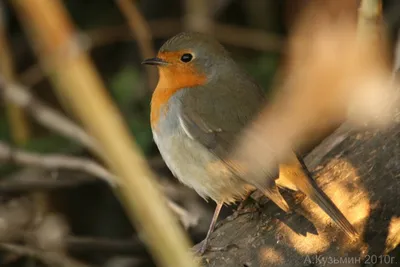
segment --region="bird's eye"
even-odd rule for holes
[[[190,62],[193,58],[192,54],[188,53],[186,53],[181,56],[181,61],[185,63],[186,63]]]

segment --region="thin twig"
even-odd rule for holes
[[[40,167],[48,169],[58,169],[63,168],[73,170],[79,170],[85,172],[102,179],[108,183],[112,186],[116,186],[115,185],[116,180],[114,176],[103,167],[95,162],[88,159],[69,156],[55,154],[45,155],[37,154],[39,153],[28,152],[21,149],[14,149],[5,143],[0,141],[0,161],[5,162],[10,161],[20,165]]]
[[[141,14],[136,5],[131,2],[134,0],[115,0],[121,11],[124,15],[127,20],[130,30],[137,41],[142,58],[143,59],[149,58],[155,56],[155,52],[152,41],[151,31],[149,26],[144,18]],[[157,70],[154,68],[146,68],[149,88],[153,89],[155,87],[157,80]]]
[[[172,201],[168,201],[167,204],[170,208],[180,219],[185,229],[187,229],[193,226],[198,224],[199,218],[196,216],[194,216],[189,212],[174,202]]]
[[[6,101],[6,107],[7,115],[9,120],[10,130],[13,140],[16,144],[21,145],[27,142],[30,135],[30,131],[28,122],[23,111],[17,106],[13,103]],[[6,79],[12,82],[15,78],[14,65],[11,48],[8,41],[6,27],[5,22],[5,18],[1,16],[1,14],[5,14],[4,7],[0,2],[0,72],[4,77]]]
[[[79,126],[56,110],[49,107],[41,102],[33,96],[27,88],[16,83],[8,84],[0,75],[0,91],[6,99],[26,110],[30,113],[33,118],[43,125],[52,130],[80,143],[99,154],[101,154],[100,148],[94,139],[90,136]]]
[[[281,36],[265,32],[265,31],[243,27],[240,27],[227,24],[214,24],[214,34],[222,43],[226,43],[231,45],[269,52],[282,52],[284,47],[284,40]]]
[[[155,51],[153,47],[151,31],[146,21],[141,14],[137,8],[135,4],[132,3],[133,0],[115,0],[121,11],[124,15],[128,21],[128,25],[133,35],[138,42],[141,53],[143,58],[153,57],[155,55]]]
[[[58,189],[68,187],[76,187],[81,185],[98,181],[98,178],[84,172],[77,172],[66,170],[48,170],[41,168],[29,168],[27,167],[20,170],[0,179],[0,195],[6,193],[20,193],[32,191],[38,191]],[[172,190],[176,185],[170,182],[166,179],[163,178],[162,189],[169,198],[172,199],[176,198],[178,193],[176,192],[182,190],[182,188]],[[158,165],[154,167],[150,160],[150,164],[156,169]],[[191,212],[187,212],[194,216]]]
[[[85,264],[69,257],[63,254],[55,252],[50,252],[44,251],[26,246],[17,245],[13,244],[5,243],[0,243],[0,249],[14,253],[19,255],[33,257],[41,261],[47,265],[53,267],[53,266],[66,267],[72,267],[70,266],[79,267],[89,267],[90,265]]]
[[[214,23],[212,34],[222,43],[261,51],[272,52],[279,52],[283,51],[284,44],[284,40],[281,36],[256,29],[249,28],[220,23]],[[86,33],[92,42],[92,49],[96,47],[102,46],[119,41],[132,41],[132,36],[126,34],[129,29],[126,25],[122,25],[118,26],[111,26],[87,31]],[[153,37],[158,38],[168,38],[183,30],[184,30],[182,24],[179,20],[171,19],[159,19],[150,21],[148,23],[150,27]]]
[[[142,242],[139,238],[135,237],[128,239],[115,239],[96,237],[67,236],[66,239],[67,248],[69,252],[75,253],[94,252],[98,253],[100,252],[104,252],[112,254],[118,254],[125,253],[131,255],[142,255],[147,252]]]
[[[21,193],[35,191],[41,191],[58,189],[68,187],[76,187],[88,183],[93,183],[99,179],[89,175],[74,172],[72,176],[70,172],[62,172],[50,171],[42,169],[32,168],[24,168],[24,169],[0,180],[0,194],[9,193]]]
[[[15,242],[19,241],[25,236],[26,230],[30,228],[34,219],[35,215],[35,207],[31,197],[21,197],[17,198],[14,198],[9,201],[3,201],[0,206],[0,220],[1,224],[0,231],[0,242]]]

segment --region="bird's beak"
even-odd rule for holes
[[[146,60],[142,61],[142,64],[151,65],[155,65],[157,66],[169,64],[167,62],[162,59],[161,59],[157,57],[153,58],[145,59]]]

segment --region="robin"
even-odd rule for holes
[[[266,170],[262,180],[245,176],[245,168],[235,168],[238,163],[229,159],[229,153],[239,134],[261,110],[266,101],[262,88],[243,70],[239,67],[220,43],[205,34],[183,32],[165,42],[159,51],[157,57],[144,60],[143,64],[158,66],[159,80],[151,101],[151,125],[153,137],[162,157],[173,174],[183,183],[192,188],[204,199],[212,198],[217,204],[206,238],[202,242],[199,253],[203,254],[207,248],[209,238],[215,226],[222,204],[230,204],[245,198],[255,189],[260,190],[283,210],[288,213],[289,206],[278,190],[276,181],[279,176],[278,185],[303,192],[321,207],[346,234],[352,238],[357,235],[356,230],[324,192],[319,188],[308,172],[301,158],[294,153],[291,160],[277,165],[275,170]]]

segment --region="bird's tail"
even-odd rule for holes
[[[284,211],[287,212],[289,211],[289,207],[287,203],[283,197],[280,193],[278,187],[274,184],[267,187],[265,187],[261,188],[261,191],[271,200]]]
[[[233,164],[232,165],[233,161],[228,161],[227,166],[235,173],[240,177],[247,177],[247,180],[243,180],[255,187],[284,211],[287,212],[290,210],[289,206],[283,197],[280,193],[278,187],[276,186],[275,179],[270,178],[276,178],[279,174],[279,168],[276,169],[273,174],[276,172],[276,175],[269,175],[267,178],[263,177],[261,184],[260,182],[254,182],[258,179],[254,179],[251,183],[249,179],[252,176],[240,169],[240,165]]]
[[[330,216],[333,221],[351,238],[353,239],[358,237],[358,233],[351,223],[347,219],[343,214],[332,201],[318,186],[312,177],[309,171],[301,157],[297,156],[305,175],[307,179],[301,179],[304,181],[296,185],[298,189],[304,193]]]

